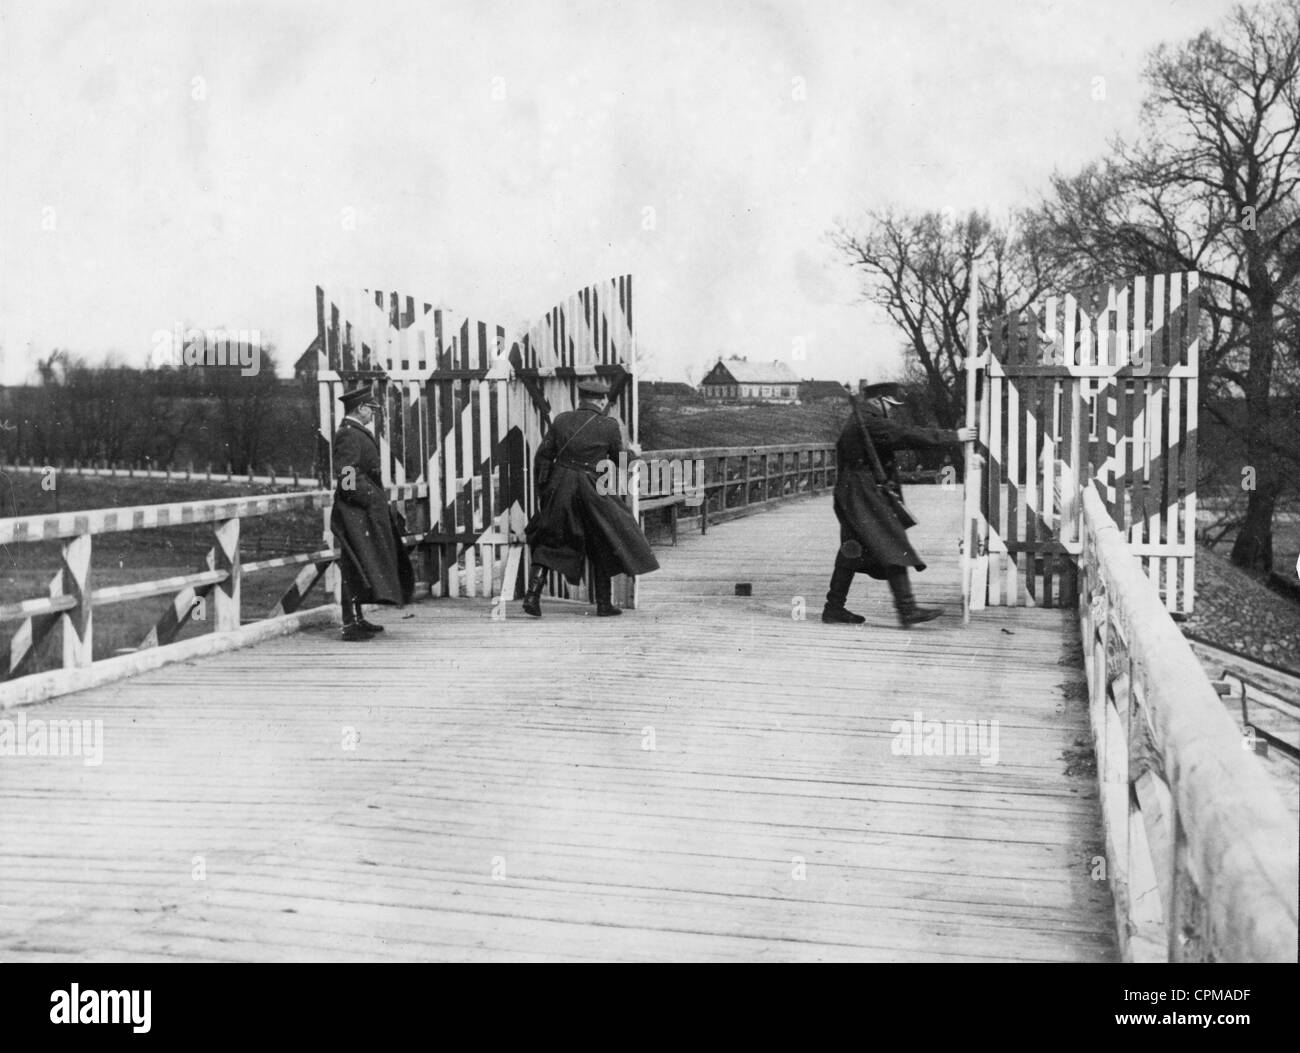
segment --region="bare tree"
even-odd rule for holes
[[[857,231],[842,223],[832,234],[833,244],[861,274],[865,299],[882,307],[905,336],[909,371],[919,368],[934,416],[944,428],[959,428],[965,416],[962,369],[967,350],[968,312],[972,261],[980,261],[981,316],[993,317],[1023,308],[1041,295],[1049,282],[1048,262],[1036,217],[1022,217],[1013,232],[1011,223],[996,225],[987,215],[973,213],[954,221],[937,212],[906,214],[888,211],[870,213]]]
[[[1206,31],[1183,45],[1158,47],[1149,57],[1142,134],[1134,143],[1115,142],[1113,156],[1072,176],[1058,176],[1038,214],[1061,265],[1076,279],[1089,282],[1131,271],[1198,270],[1203,277],[1204,337],[1202,406],[1222,416],[1212,400],[1240,390],[1246,414],[1223,425],[1245,428],[1245,458],[1254,478],[1231,557],[1236,565],[1259,570],[1272,569],[1272,520],[1280,496],[1300,475],[1292,416],[1277,399],[1293,381],[1296,364],[1296,301],[1292,294],[1300,267],[1300,151],[1300,0],[1280,0],[1254,8],[1236,7],[1219,32]]]

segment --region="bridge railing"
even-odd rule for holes
[[[91,667],[105,667],[96,683],[133,672],[156,664],[140,654],[170,647],[188,624],[200,619],[209,624],[209,638],[231,637],[229,645],[252,624],[273,623],[299,613],[304,599],[338,557],[337,549],[321,546],[271,559],[244,562],[239,547],[242,520],[314,508],[327,516],[333,494],[325,489],[302,492],[47,514],[0,519],[0,546],[30,542],[62,542],[60,565],[43,596],[0,603],[0,622],[21,622],[9,641],[8,660],[0,666],[0,706],[90,686],[91,679],[72,675]],[[645,459],[690,463],[689,496],[702,495],[698,503],[687,500],[679,507],[683,518],[704,524],[746,515],[792,498],[833,489],[836,479],[835,447],[829,443],[766,446],[704,447],[646,451]],[[99,536],[211,522],[214,540],[203,567],[192,573],[97,587],[93,570],[94,539]],[[94,659],[94,610],[110,605],[167,595],[172,599],[155,625],[129,654]],[[245,620],[240,586],[244,576],[285,567],[300,567],[292,584],[269,611],[257,618]],[[62,643],[62,669],[37,673],[38,650],[57,631]],[[390,501],[428,499],[426,484],[389,487]],[[662,482],[684,478],[671,472],[653,476]],[[417,532],[405,538],[410,546],[427,538]]]
[[[644,451],[643,457],[703,465],[703,501],[695,505],[688,503],[682,509],[683,521],[704,525],[754,513],[784,500],[834,489],[837,466],[834,444],[815,443],[762,446],[699,447]]]
[[[61,561],[44,597],[0,603],[0,622],[22,622],[10,639],[8,659],[0,679],[0,707],[89,685],[88,679],[64,676],[94,666],[114,666],[118,676],[159,663],[139,660],[139,654],[167,647],[192,620],[209,623],[212,637],[248,635],[241,599],[241,583],[248,575],[290,567],[302,568],[271,609],[252,621],[256,624],[277,622],[298,613],[307,594],[338,558],[338,549],[323,546],[274,558],[244,562],[240,547],[241,524],[247,519],[316,508],[326,517],[333,501],[332,490],[323,490],[47,514],[0,519],[0,546],[61,541]],[[94,538],[107,535],[207,523],[213,524],[213,543],[200,570],[188,574],[96,587],[92,559]],[[130,655],[94,660],[94,611],[105,606],[171,594],[172,602]],[[57,630],[61,635],[62,669],[33,674],[42,642]],[[390,501],[417,499],[427,496],[425,484],[388,487]],[[407,544],[419,543],[420,534],[407,535]]]
[[[1297,825],[1242,737],[1092,485],[1083,491],[1080,617],[1106,842],[1108,875],[1114,895],[1121,948],[1126,961],[1297,961]]]

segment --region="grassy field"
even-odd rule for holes
[[[15,474],[0,477],[0,497],[6,514],[31,515],[85,509],[142,505],[290,491],[294,488],[153,480],[84,478],[70,475],[58,479],[55,491],[42,490],[40,475]],[[92,555],[92,587],[100,588],[173,576],[205,569],[204,559],[212,544],[212,524],[198,524],[94,537]],[[241,551],[245,562],[322,548],[322,519],[320,510],[306,510],[245,519],[241,525]],[[50,580],[60,563],[60,544],[53,541],[0,546],[0,601],[13,602],[47,595]],[[93,657],[100,659],[137,646],[171,604],[171,596],[159,596],[95,609]],[[245,622],[266,616],[293,580],[298,568],[290,567],[245,576],[240,586]],[[62,660],[58,632],[51,633],[38,652],[37,669],[57,668]],[[0,648],[5,654],[20,621],[0,622]],[[209,631],[208,623],[192,622],[177,638],[184,639]],[[318,584],[305,604],[313,607],[328,599]]]
[[[1280,505],[1275,514],[1273,526],[1274,572],[1293,581],[1297,579],[1297,561],[1300,557],[1300,501],[1292,500]],[[1198,529],[1218,535],[1217,523],[1225,513],[1240,514],[1245,510],[1246,495],[1238,490],[1226,489],[1215,495],[1202,495],[1198,505]],[[1230,555],[1235,538],[1235,532],[1229,532],[1213,546],[1212,551],[1226,558]]]
[[[1275,523],[1273,536],[1274,552],[1274,567],[1277,572],[1292,579],[1297,577],[1298,560],[1300,560],[1300,515],[1292,515]]]
[[[834,444],[851,414],[847,399],[824,399],[796,405],[716,403],[695,396],[650,396],[642,399],[640,406],[640,442],[646,451],[709,447],[790,445],[795,444]],[[936,469],[946,462],[949,452],[940,448],[923,451],[901,451],[897,457],[900,470],[911,471],[920,468]]]
[[[701,399],[670,398],[643,399],[640,409],[640,437],[643,448],[650,450],[713,446],[770,445],[804,443],[834,443],[848,415],[848,401],[825,400],[803,405],[743,405],[708,403]]]

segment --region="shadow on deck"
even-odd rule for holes
[[[908,493],[923,522],[912,534],[931,566],[914,578],[919,599],[948,606],[947,617],[906,632],[895,627],[885,585],[859,576],[849,604],[869,618],[863,627],[821,625],[819,616],[838,536],[827,496],[724,524],[659,551],[663,569],[641,581],[641,611],[598,620],[587,606],[544,602],[544,617],[492,620],[490,601],[435,601],[375,616],[389,630],[371,644],[341,644],[334,630],[312,630],[206,660],[180,664],[22,711],[24,720],[102,720],[102,765],[68,757],[0,760],[0,958],[7,960],[735,959],[750,960],[1116,960],[1113,913],[1106,882],[1092,880],[1094,858],[1104,855],[1076,622],[1071,611],[988,610],[961,626],[958,567],[960,493],[920,487]],[[943,753],[928,722],[952,722]],[[734,597],[736,582],[752,582],[752,598]]]

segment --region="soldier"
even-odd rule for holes
[[[858,624],[866,620],[845,607],[855,572],[889,582],[900,624],[903,628],[938,617],[943,610],[918,606],[911,590],[907,568],[925,569],[924,563],[910,545],[904,529],[876,482],[862,429],[867,430],[888,481],[897,488],[896,450],[958,445],[977,438],[977,428],[963,428],[956,431],[905,426],[888,419],[888,407],[903,404],[898,384],[883,383],[866,386],[861,393],[869,411],[861,415],[861,426],[856,413],[849,419],[837,442],[839,473],[834,494],[834,508],[840,524],[840,545],[822,616],[822,622]]]
[[[362,603],[397,605],[410,601],[414,586],[414,574],[402,538],[404,530],[400,517],[390,504],[382,483],[379,445],[371,429],[376,403],[368,385],[346,391],[341,397],[346,415],[334,439],[333,464],[337,485],[331,517],[331,528],[340,551],[342,639],[349,642],[365,642],[384,629],[363,618]]]
[[[560,571],[570,583],[577,584],[583,577],[586,558],[592,560],[597,615],[616,616],[623,612],[611,602],[611,579],[614,574],[640,575],[656,570],[659,566],[635,518],[616,495],[599,493],[595,483],[606,458],[617,466],[623,445],[620,422],[605,415],[609,406],[609,385],[595,377],[578,383],[579,408],[557,415],[535,456],[534,477],[541,507],[525,530],[532,556],[532,572],[522,609],[531,616],[540,617],[540,598],[548,570]]]

